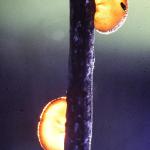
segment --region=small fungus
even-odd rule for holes
[[[97,30],[101,33],[107,34],[111,33],[115,31],[122,26],[126,19],[128,12],[128,4],[127,0],[95,0],[96,10],[94,18],[94,23],[96,31]]]

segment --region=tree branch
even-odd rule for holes
[[[93,115],[93,80],[94,56],[94,19],[95,7],[94,0],[70,0],[70,43],[69,66],[69,83],[67,93],[67,112],[66,119],[67,117],[66,126],[65,149],[66,150],[90,150],[91,148],[92,129]]]

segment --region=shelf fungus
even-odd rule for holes
[[[128,4],[127,0],[95,0],[96,10],[94,18],[94,21],[95,29],[99,31],[100,33],[107,34],[111,33],[115,31],[121,27],[125,21],[127,17],[128,11]]]
[[[41,114],[39,123],[38,124],[38,129],[37,133],[38,135],[39,141],[41,145],[44,150],[64,150],[64,143],[65,133],[66,111],[67,105],[66,101],[66,97],[60,97],[48,103],[44,108]]]

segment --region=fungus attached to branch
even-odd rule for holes
[[[92,131],[93,115],[93,78],[94,60],[95,62],[94,53],[94,28],[102,33],[110,33],[116,31],[122,25],[126,18],[128,10],[127,0],[70,0],[70,40],[69,63],[69,82],[67,92],[67,97],[61,97],[50,102],[45,106],[42,113],[40,117],[40,121],[38,125],[38,135],[40,143],[44,150],[90,150],[91,148]]]
[[[44,108],[40,117],[40,120],[38,124],[38,136],[40,143],[44,150],[64,150],[64,143],[65,131],[66,113],[66,108],[67,106],[66,101],[66,97],[60,97],[48,103]]]
[[[102,33],[106,34],[111,33],[115,31],[121,27],[125,21],[127,16],[128,10],[128,4],[127,0],[95,0],[96,9],[94,23],[96,30],[97,30],[101,33]]]

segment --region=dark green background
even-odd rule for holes
[[[0,0],[0,135],[0,150],[41,150],[36,134],[37,124],[41,112],[44,105],[52,99],[65,95],[67,86],[67,67],[69,47],[69,1],[47,0]],[[102,35],[96,32],[95,43],[95,51],[96,59],[94,75],[94,124],[92,150],[149,150],[150,146],[150,66],[150,21],[149,17],[150,11],[150,1],[146,0],[141,1],[129,0],[129,15],[127,20],[123,27],[113,34],[107,35]]]

